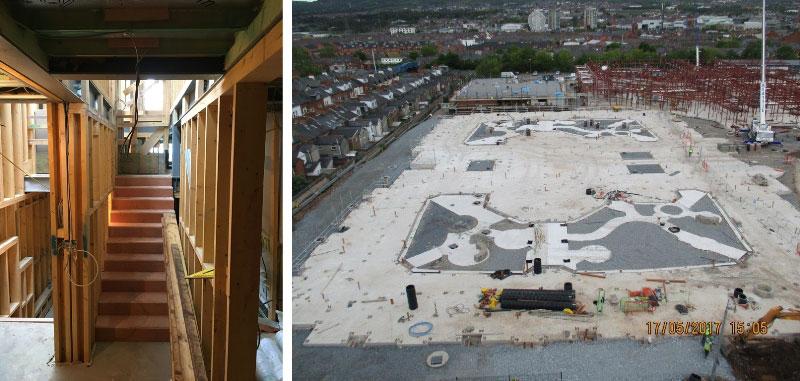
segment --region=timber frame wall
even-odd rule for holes
[[[241,60],[189,107],[179,120],[181,133],[180,192],[178,231],[186,272],[190,274],[207,269],[214,269],[214,277],[209,279],[193,279],[189,281],[190,301],[199,337],[184,339],[199,343],[206,376],[212,380],[246,380],[255,378],[258,326],[259,292],[262,251],[265,246],[269,263],[266,270],[272,302],[269,316],[273,318],[281,296],[280,187],[280,154],[281,139],[280,110],[268,106],[281,100],[268,85],[281,76],[281,46],[282,22],[278,23],[255,44]],[[183,379],[177,369],[187,370],[191,365],[173,357],[173,379]],[[171,326],[182,325],[183,317],[176,317],[172,312],[186,309],[170,304]],[[186,343],[176,342],[173,334],[172,346],[174,354]],[[169,294],[170,303],[180,299]]]
[[[47,243],[49,239],[49,205],[47,193],[37,193],[25,194],[23,170],[33,174],[35,165],[35,145],[33,141],[33,130],[29,128],[29,122],[39,104],[0,102],[0,185],[0,317],[36,317],[43,313],[50,293],[49,282],[51,269]]]
[[[48,103],[48,141],[50,164],[50,209],[55,211],[51,216],[51,232],[53,301],[56,362],[90,362],[95,341],[94,330],[101,283],[100,278],[106,251],[110,203],[117,163],[116,152],[116,128],[105,118],[92,111],[88,105],[79,103],[53,103]]]

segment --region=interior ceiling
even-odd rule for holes
[[[40,50],[44,53],[46,62],[38,62],[49,72],[67,78],[70,74],[93,73],[98,74],[135,73],[137,65],[141,74],[219,74],[224,71],[225,55],[233,44],[235,33],[247,27],[262,8],[262,0],[14,0],[7,2],[9,13],[17,25],[33,34]]]

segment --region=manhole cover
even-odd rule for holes
[[[448,362],[449,358],[449,354],[444,351],[435,351],[429,355],[426,362],[428,366],[432,368],[436,368],[444,366]]]

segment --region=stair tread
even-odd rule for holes
[[[164,196],[118,196],[113,198],[115,199],[113,200],[168,200],[172,201],[174,197]]]
[[[166,292],[101,292],[99,299],[99,303],[167,303],[167,296]]]
[[[173,188],[172,186],[166,185],[116,185],[113,187],[118,188],[147,188],[164,189],[168,189],[172,190]]]
[[[169,174],[128,174],[124,175],[117,175],[116,177],[117,179],[122,178],[169,178],[173,177]]]
[[[164,259],[164,254],[127,253],[110,253],[106,256],[105,261],[155,261],[163,263]]]
[[[110,222],[109,225],[110,228],[118,227],[122,228],[137,227],[144,227],[149,228],[162,227],[162,223],[153,223],[131,222]]]
[[[134,329],[138,328],[153,329],[169,329],[169,317],[166,315],[97,315],[96,326],[99,328],[111,328]]]
[[[136,243],[163,242],[163,237],[109,237],[107,243]]]
[[[113,212],[111,213],[160,213],[173,212],[174,214],[174,209],[116,209],[111,211]]]
[[[165,272],[132,272],[110,271],[102,271],[102,280],[117,281],[166,281]]]

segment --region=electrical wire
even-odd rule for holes
[[[99,268],[99,264],[95,256],[89,252],[85,250],[76,249],[70,244],[62,247],[62,249],[70,249],[70,254],[67,258],[64,268],[65,274],[69,282],[75,286],[80,287],[87,287],[92,285],[97,279],[100,273]],[[73,280],[71,268],[73,262],[77,256],[78,252],[83,252],[85,257],[87,256],[91,258],[95,266],[94,276],[91,280],[84,284],[81,284]]]
[[[135,68],[135,86],[133,104],[133,116],[134,118],[131,130],[123,141],[123,145],[124,151],[129,151],[132,143],[132,138],[136,130],[138,122],[138,101],[140,81],[140,63],[141,59],[134,37],[133,33],[127,33],[132,43],[136,57]]]

